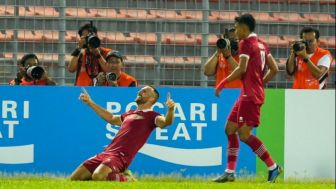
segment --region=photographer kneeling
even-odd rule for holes
[[[18,64],[19,70],[18,74],[17,72],[17,77],[8,84],[12,85],[56,85],[56,84],[48,75],[44,68],[38,65],[39,63],[38,57],[34,54],[27,54],[22,57],[20,63]]]
[[[70,73],[76,72],[76,76],[75,85],[78,86],[92,86],[94,83],[93,79],[96,78],[99,72],[106,72],[111,69],[111,65],[107,64],[106,59],[107,53],[111,51],[111,49],[107,48],[100,47],[100,40],[97,34],[97,28],[93,26],[91,21],[91,24],[86,24],[79,29],[78,33],[80,37],[77,48],[71,53],[72,57],[68,66],[68,69]]]
[[[300,31],[300,36],[301,40],[296,42],[292,45],[290,57],[288,59],[286,65],[286,70],[288,74],[294,77],[293,89],[325,89],[328,75],[329,68],[332,61],[332,57],[329,51],[318,47],[320,34],[318,30],[311,27],[305,27]]]
[[[107,72],[100,72],[97,77],[96,80],[95,86],[114,86],[129,87],[133,87],[138,86],[138,83],[136,79],[122,71],[121,72],[124,63],[122,54],[118,51],[112,51],[107,54],[106,58],[107,62],[111,65],[111,69]]]

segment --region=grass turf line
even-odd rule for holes
[[[237,180],[236,182],[226,183],[214,183],[210,181],[200,180],[194,180],[180,179],[175,181],[171,179],[165,180],[164,178],[156,179],[146,179],[130,183],[109,182],[107,181],[103,182],[87,181],[73,181],[63,178],[38,178],[34,177],[30,178],[2,177],[0,180],[0,189],[39,189],[86,189],[104,189],[108,188],[129,189],[182,189],[221,189],[225,188],[232,189],[280,189],[288,188],[292,189],[335,189],[335,181],[318,181],[314,182],[306,181],[291,181],[285,182],[281,181],[273,184],[266,183],[259,179],[249,180]]]

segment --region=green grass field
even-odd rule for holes
[[[136,182],[123,183],[115,182],[105,182],[83,181],[71,181],[63,177],[49,177],[37,176],[13,176],[7,177],[0,177],[0,189],[72,189],[105,189],[109,188],[128,189],[221,189],[225,188],[232,189],[281,189],[287,188],[294,189],[335,189],[335,181],[287,181],[285,182],[280,180],[279,182],[273,184],[265,183],[264,178],[248,179],[237,179],[237,181],[230,183],[223,183],[219,184],[203,179],[194,179],[178,178],[162,177],[142,178]]]

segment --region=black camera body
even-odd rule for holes
[[[233,39],[223,38],[221,38],[217,40],[216,44],[217,48],[222,49],[226,48],[231,47],[231,54],[234,55],[238,54],[238,50],[239,44],[237,40]]]
[[[310,45],[309,44],[308,42],[304,40],[299,40],[301,41],[295,41],[293,45],[293,50],[296,52],[302,51],[304,48],[308,49],[306,48]]]
[[[226,38],[221,38],[217,40],[216,44],[217,48],[222,49],[230,47],[230,40]]]
[[[38,66],[32,66],[28,68],[26,72],[29,77],[35,80],[37,80],[41,79],[43,75],[45,72],[45,71],[42,67]]]
[[[97,48],[100,47],[101,42],[99,38],[98,38],[96,34],[92,33],[89,33],[86,37],[86,44],[91,47],[93,48]]]
[[[106,80],[109,81],[117,81],[117,74],[116,74],[112,72],[108,73],[106,73]]]

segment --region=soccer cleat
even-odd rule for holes
[[[278,164],[277,167],[274,169],[269,171],[268,178],[268,182],[270,183],[274,183],[277,177],[281,174],[282,170],[282,169]]]
[[[233,182],[235,180],[235,176],[234,173],[232,173],[224,172],[224,174],[212,180],[214,182],[222,183],[227,182]]]
[[[130,182],[134,181],[138,181],[137,180],[134,176],[131,171],[127,169],[128,170],[125,170],[122,174],[127,177],[127,181],[132,181]]]

